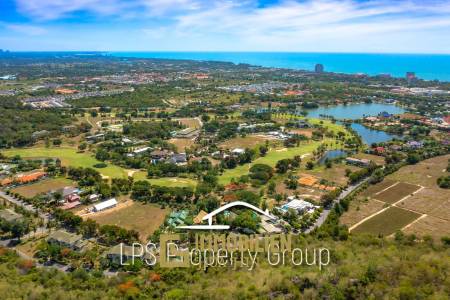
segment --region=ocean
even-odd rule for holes
[[[352,74],[363,73],[368,75],[389,74],[394,77],[405,77],[405,72],[415,72],[417,77],[427,80],[437,80],[450,82],[450,55],[412,54],[370,54],[348,53],[291,53],[269,52],[108,52],[108,54],[115,56],[127,57],[148,58],[186,59],[197,60],[223,61],[236,63],[245,63],[253,65],[268,67],[285,68],[307,70],[312,71],[316,63],[324,64],[325,71],[332,72]]]

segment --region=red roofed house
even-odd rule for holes
[[[378,147],[376,147],[375,150],[376,153],[381,154],[385,153],[385,148],[380,146]]]

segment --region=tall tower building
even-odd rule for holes
[[[316,64],[315,67],[315,72],[318,73],[323,73],[324,71],[324,66],[321,64]]]

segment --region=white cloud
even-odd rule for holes
[[[21,24],[7,24],[4,26],[8,29],[22,34],[34,36],[43,35],[47,33],[47,29],[37,26]]]
[[[164,45],[171,50],[218,50],[317,51],[371,51],[392,51],[422,49],[427,46],[431,52],[443,52],[450,53],[450,44],[442,34],[445,30],[450,31],[450,1],[442,0],[423,1],[419,0],[284,0],[269,5],[259,6],[257,0],[115,0],[16,0],[19,11],[33,19],[34,23],[44,23],[52,20],[77,17],[75,12],[82,12],[96,18],[95,22],[88,22],[80,17],[79,22],[72,22],[71,26],[78,29],[90,28],[80,35],[80,41],[90,38],[92,42],[100,41],[102,36],[115,33],[116,28],[99,26],[105,20],[115,19],[117,24],[128,31],[127,39],[130,43],[125,45],[131,49],[145,47],[141,40],[148,42],[148,50],[154,50],[153,45]],[[59,30],[68,32],[74,29],[60,26]],[[428,45],[421,44],[420,40],[428,40]],[[439,49],[433,49],[433,44],[439,45]],[[88,23],[85,28],[83,23]]]

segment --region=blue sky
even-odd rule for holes
[[[450,53],[450,1],[434,0],[299,0],[276,1],[238,0],[219,1],[188,0],[0,0],[0,48],[20,51],[35,50],[163,51],[262,51],[337,52]]]

